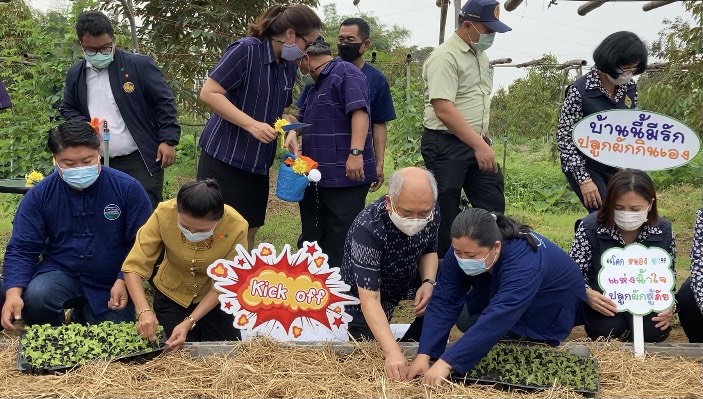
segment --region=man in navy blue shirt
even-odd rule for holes
[[[387,122],[396,119],[396,115],[388,82],[382,72],[365,62],[363,55],[370,47],[370,28],[367,22],[360,18],[350,18],[343,21],[340,26],[338,40],[338,51],[340,59],[354,64],[366,77],[369,91],[370,109],[370,118],[374,152],[376,159],[376,180],[371,186],[370,191],[375,191],[383,184],[384,178],[383,174],[385,150],[387,139]],[[297,108],[302,108],[309,92],[314,85],[307,85],[296,102]]]
[[[438,266],[437,245],[439,222],[439,212],[436,206],[437,184],[431,173],[423,169],[411,167],[397,170],[389,180],[389,194],[369,205],[358,215],[349,231],[345,244],[343,264],[340,272],[343,279],[351,288],[350,293],[360,299],[360,305],[350,305],[345,309],[353,318],[349,325],[349,333],[356,339],[376,339],[384,353],[386,374],[392,379],[405,379],[407,363],[390,329],[389,322],[400,300],[414,299],[413,310],[416,318],[403,340],[419,340],[425,310],[433,291]]]
[[[372,182],[376,181],[376,163],[369,128],[369,107],[368,88],[364,74],[352,64],[332,57],[329,45],[320,38],[308,49],[300,64],[301,72],[309,75],[316,82],[304,105],[299,111],[297,120],[311,124],[302,134],[302,153],[316,161],[321,175],[321,181],[307,188],[300,203],[301,231],[301,241],[317,241],[322,249],[328,255],[330,267],[340,267],[342,260],[345,237],[354,219],[365,206],[365,199]],[[294,130],[287,137],[288,147],[297,147]]]
[[[1,320],[3,328],[14,329],[13,323],[22,318],[29,324],[45,324],[60,325],[64,320],[64,309],[73,308],[75,321],[94,324],[107,320],[118,322],[134,320],[134,305],[129,301],[121,270],[122,263],[133,245],[137,231],[148,219],[152,210],[148,195],[138,181],[122,172],[100,165],[100,140],[88,123],[74,119],[60,126],[49,135],[48,146],[54,156],[56,170],[31,189],[22,200],[13,222],[13,231],[5,253],[3,284],[6,298],[2,308]]]

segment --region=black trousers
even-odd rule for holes
[[[306,190],[303,198],[299,203],[302,233],[299,237],[298,247],[302,247],[304,241],[317,241],[320,247],[328,256],[328,263],[330,267],[341,267],[344,249],[344,244],[349,230],[356,216],[364,209],[366,196],[369,190],[370,184],[348,187],[334,188],[318,187],[312,183]]]
[[[586,167],[586,170],[589,174],[593,182],[597,187],[600,196],[602,201],[605,201],[607,184],[618,169],[614,169],[610,171],[599,170]],[[571,173],[564,173],[570,186],[579,199],[582,205],[585,203],[581,192],[579,183],[574,178]],[[600,208],[586,208],[590,214],[596,211]]]
[[[463,190],[472,207],[485,209],[493,212],[504,213],[505,209],[504,184],[504,177],[500,170],[496,173],[480,171],[473,148],[469,147],[453,134],[426,129],[421,139],[421,153],[426,166],[435,176],[438,186],[438,201],[441,219],[438,236],[438,254],[441,259],[450,247],[450,228],[455,218],[460,212],[461,191]]]
[[[680,322],[682,327],[688,338],[690,343],[703,343],[703,314],[697,304],[691,285],[690,276],[681,286],[676,296]]]
[[[195,328],[188,333],[186,341],[191,342],[218,341],[233,341],[241,339],[240,330],[233,326],[234,317],[226,313],[216,307],[209,312],[200,320],[196,324]],[[198,304],[191,304],[187,309],[173,301],[162,293],[157,289],[154,290],[153,308],[159,322],[164,328],[166,337],[170,337],[175,327],[182,322],[192,313]]]
[[[128,155],[110,158],[109,163],[109,167],[119,170],[131,176],[140,182],[148,194],[153,209],[155,209],[159,202],[163,201],[163,195],[164,173],[163,169],[151,174],[147,168],[139,152],[140,151],[136,151]]]
[[[367,323],[363,317],[356,317],[353,321],[348,324],[348,333],[356,340],[375,340],[375,338]],[[421,336],[424,320],[424,316],[420,316],[415,318],[402,338],[397,341],[401,342],[419,342]]]
[[[609,338],[617,338],[626,341],[633,341],[633,316],[628,312],[620,312],[611,317],[602,314],[593,309],[589,305],[584,305],[585,321],[585,330],[590,339],[594,340],[600,337]],[[655,343],[665,341],[668,337],[671,331],[671,327],[665,330],[654,327],[657,323],[651,320],[658,313],[654,312],[643,317],[643,333],[645,342]]]

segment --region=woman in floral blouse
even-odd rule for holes
[[[621,248],[633,243],[638,243],[648,247],[658,247],[667,251],[672,259],[672,269],[675,259],[675,238],[669,221],[658,217],[656,195],[652,180],[644,171],[631,169],[626,169],[618,172],[612,177],[608,185],[603,206],[597,213],[593,213],[578,222],[570,254],[579,266],[584,276],[589,306],[585,306],[585,331],[592,340],[600,337],[632,340],[632,315],[628,312],[617,312],[616,304],[604,294],[598,282],[598,274],[601,268],[601,258],[604,252],[612,248]],[[663,312],[651,313],[643,317],[644,342],[661,342],[667,338],[671,330],[670,320],[674,307]]]
[[[598,112],[615,109],[631,109],[637,107],[637,88],[632,76],[645,72],[647,65],[648,52],[645,45],[637,35],[631,32],[621,31],[609,35],[595,50],[593,54],[595,68],[572,84],[567,88],[560,115],[557,134],[557,143],[560,154],[562,169],[570,185],[585,207],[591,212],[598,210],[603,204],[607,184],[617,169],[588,158],[577,148],[572,139],[573,128],[582,118]]]
[[[691,274],[681,287],[677,295],[680,322],[688,338],[691,343],[703,343],[703,208],[698,210],[694,231],[694,237],[691,252]]]

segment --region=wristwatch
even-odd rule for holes
[[[178,143],[178,141],[172,140],[163,140],[161,142],[173,147],[174,145],[175,147]]]
[[[356,156],[362,155],[363,152],[364,151],[356,148],[351,148],[349,152],[351,155]]]
[[[196,321],[192,316],[188,316],[183,320],[187,320],[191,322],[192,323],[190,329],[191,330],[193,330],[196,325]]]
[[[437,284],[437,282],[435,280],[431,279],[425,279],[421,282],[424,284],[424,283],[428,283],[433,286],[436,286]]]

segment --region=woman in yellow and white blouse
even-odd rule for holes
[[[134,246],[122,266],[128,291],[137,311],[137,330],[143,336],[153,341],[156,337],[156,327],[160,322],[169,338],[166,343],[171,351],[180,348],[184,342],[240,340],[239,330],[233,327],[233,317],[218,309],[218,292],[214,289],[212,280],[207,274],[207,267],[218,259],[233,259],[236,253],[235,246],[241,243],[246,249],[248,224],[238,212],[224,203],[218,184],[213,180],[186,183],[180,188],[176,199],[160,203],[145,225],[138,231]],[[147,300],[142,282],[152,276],[154,265],[165,247],[165,254],[154,279],[155,290],[152,310]]]

